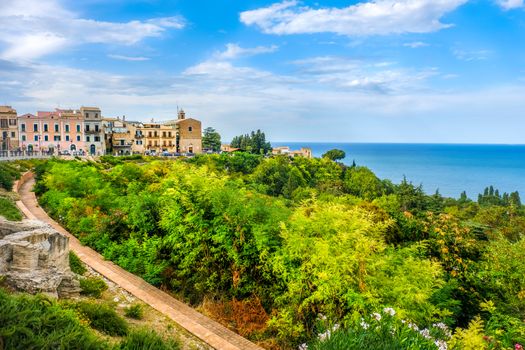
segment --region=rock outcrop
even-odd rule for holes
[[[6,284],[13,288],[31,293],[44,293],[55,297],[66,298],[78,296],[80,291],[79,283],[69,266],[69,239],[41,221],[27,220],[20,222],[11,222],[0,217],[0,276],[5,276]]]

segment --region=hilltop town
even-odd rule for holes
[[[127,121],[125,117],[109,118],[104,117],[100,108],[96,107],[81,107],[77,109],[56,109],[52,111],[39,111],[35,114],[29,114],[18,115],[17,111],[10,106],[0,106],[0,149],[4,151],[43,153],[53,155],[63,154],[70,155],[99,155],[110,154],[119,155],[142,154],[197,154],[202,152],[202,131],[201,122],[193,118],[187,118],[183,109],[178,111],[177,119],[163,122],[153,122]]]

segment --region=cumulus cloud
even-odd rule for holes
[[[452,26],[440,21],[443,16],[467,2],[469,0],[377,0],[360,3],[342,8],[324,8],[316,9],[305,6],[300,6],[297,0],[289,0],[266,7],[240,13],[240,21],[246,25],[257,27],[265,33],[282,35],[289,34],[316,33],[329,32],[349,36],[358,36],[381,35],[408,33],[425,33],[437,31]]]
[[[270,46],[259,46],[252,48],[241,48],[238,44],[232,43],[228,43],[226,46],[226,50],[221,52],[216,55],[217,58],[222,59],[233,59],[245,56],[252,56],[267,53],[271,53],[277,51],[278,46],[274,45]]]
[[[157,37],[169,29],[180,29],[184,27],[184,20],[179,17],[156,18],[143,21],[115,22],[99,21],[92,19],[80,18],[74,13],[64,8],[56,0],[29,0],[25,1],[13,0],[5,0],[0,2],[0,22],[10,24],[0,26],[0,42],[4,43],[5,49],[0,52],[0,58],[14,60],[32,60],[70,46],[89,43],[131,45],[150,37]]]
[[[521,8],[525,6],[524,0],[496,0],[497,4],[503,9],[505,10],[509,10],[519,8]]]

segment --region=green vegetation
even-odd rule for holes
[[[82,276],[87,270],[85,266],[78,256],[72,251],[70,251],[69,254],[69,263],[71,271]]]
[[[271,151],[272,148],[270,143],[266,141],[265,133],[258,130],[257,131],[253,131],[249,134],[242,135],[234,137],[230,145],[231,147],[238,148],[243,151],[252,153],[257,154],[266,154]]]
[[[130,318],[137,319],[142,319],[143,317],[143,310],[141,305],[139,304],[133,304],[135,305],[131,305],[125,309],[125,316]]]
[[[18,221],[22,220],[22,215],[13,201],[9,198],[0,196],[0,216],[2,216],[6,219],[12,221]]]
[[[208,150],[216,151],[220,151],[221,147],[221,137],[219,133],[213,128],[211,127],[207,127],[203,132],[202,141],[202,145],[203,149]]]
[[[180,349],[179,344],[172,340],[164,340],[158,335],[150,330],[140,329],[136,330],[130,329],[125,320],[118,316],[110,305],[84,301],[76,302],[69,301],[60,303],[42,295],[10,294],[0,288],[0,349],[37,349],[50,350],[54,349],[103,350],[120,349],[124,350],[145,349]],[[103,338],[94,331],[95,329],[108,335],[125,337],[109,342],[107,337]]]
[[[323,158],[327,158],[332,160],[335,161],[344,159],[346,157],[346,153],[342,150],[337,149],[333,149],[328,151],[322,155]]]
[[[18,166],[14,163],[0,162],[0,187],[10,192],[13,186],[14,181],[20,178],[20,172]]]
[[[102,294],[108,287],[106,283],[102,279],[98,277],[89,277],[85,278],[80,279],[81,294],[94,297],[96,298],[100,298]]]
[[[36,188],[42,206],[82,241],[127,270],[141,276],[150,283],[168,288],[194,305],[211,300],[216,318],[226,320],[219,312],[229,313],[234,325],[247,337],[276,344],[282,349],[295,348],[304,342],[314,349],[339,349],[343,343],[356,350],[366,343],[378,348],[435,349],[448,342],[450,348],[476,348],[480,338],[485,348],[504,349],[525,343],[525,259],[525,210],[517,194],[500,194],[489,189],[475,203],[464,195],[457,199],[444,198],[438,193],[428,195],[405,179],[399,185],[379,179],[367,168],[355,166],[347,167],[326,157],[321,159],[290,158],[282,156],[266,158],[257,151],[253,154],[245,153],[198,156],[190,160],[167,161],[145,160],[140,164],[108,158],[101,163],[52,161],[37,167],[38,182]]]

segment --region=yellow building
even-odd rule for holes
[[[158,153],[165,152],[176,153],[176,144],[177,138],[175,129],[170,126],[151,122],[153,123],[145,123],[141,125],[143,126],[137,128],[141,131],[143,137],[143,141],[144,151],[148,153]]]
[[[19,147],[19,136],[17,120],[17,111],[10,106],[0,106],[0,150],[17,150]]]
[[[165,122],[164,125],[171,127],[175,130],[177,135],[176,146],[177,152],[182,153],[196,153],[194,154],[202,153],[202,129],[201,122],[192,118],[186,118],[185,111],[181,110],[178,113],[178,119],[173,121]]]

